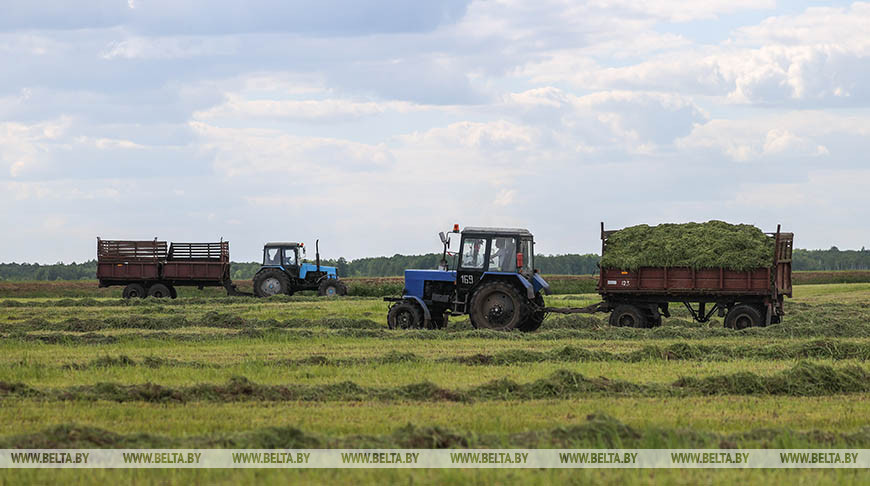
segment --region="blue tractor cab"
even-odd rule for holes
[[[316,290],[320,296],[329,296],[346,295],[347,291],[346,285],[337,277],[337,271],[335,267],[320,265],[319,244],[319,239],[316,243],[316,258],[314,264],[305,261],[305,248],[303,243],[291,242],[271,242],[264,245],[262,266],[253,278],[254,292],[257,297],[267,297],[280,294],[291,295],[297,291]]]
[[[459,252],[450,252],[451,237],[442,232],[440,236],[444,249],[439,270],[405,270],[405,286],[402,297],[385,299],[393,302],[388,313],[388,324],[391,329],[412,328],[443,328],[447,323],[449,315],[469,315],[473,326],[477,328],[504,330],[518,329],[528,333],[539,328],[545,316],[543,294],[550,294],[549,284],[534,270],[534,237],[528,230],[517,228],[469,227],[461,231],[456,224],[452,232],[460,236]],[[448,255],[453,258],[452,271],[448,261]]]

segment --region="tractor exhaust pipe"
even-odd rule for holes
[[[319,244],[319,240],[320,239],[316,240],[316,271],[320,273],[320,263]]]

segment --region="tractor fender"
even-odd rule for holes
[[[423,301],[423,300],[418,297],[410,295],[404,295],[403,298],[407,300],[412,300],[419,304],[423,310],[424,316],[424,327],[428,328],[429,324],[431,320],[431,314],[427,306]]]
[[[551,295],[552,291],[549,285],[538,273],[534,273],[533,278],[533,287],[537,287],[546,295]]]
[[[490,280],[503,279],[514,280],[520,282],[525,289],[529,300],[534,300],[536,293],[534,288],[531,283],[519,274],[511,272],[485,272],[481,278],[479,283],[483,283]]]

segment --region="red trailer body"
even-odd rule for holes
[[[124,285],[124,297],[142,297],[149,295],[156,297],[176,296],[175,286],[224,286],[229,290],[232,286],[230,271],[229,242],[222,241],[211,243],[173,243],[167,246],[167,242],[155,240],[150,241],[104,240],[97,238],[97,276],[100,287]]]
[[[736,327],[747,327],[751,325],[766,325],[772,322],[779,322],[784,314],[783,301],[785,296],[792,297],[792,251],[794,235],[790,233],[782,233],[778,227],[776,233],[767,233],[774,241],[774,249],[769,267],[738,271],[723,268],[695,269],[684,267],[642,267],[636,270],[602,269],[599,277],[598,290],[605,303],[603,310],[612,311],[611,324],[650,327],[661,323],[661,315],[669,316],[668,303],[674,302],[683,303],[697,321],[705,322],[717,311],[726,317],[726,325],[732,324]],[[601,223],[602,255],[607,251],[607,238],[616,231],[606,231]],[[705,305],[710,303],[715,304],[708,311]],[[692,303],[698,303],[697,311],[692,307]],[[623,323],[619,323],[621,317],[625,317]]]

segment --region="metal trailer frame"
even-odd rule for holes
[[[205,243],[172,243],[168,245],[166,241],[150,240],[141,241],[129,240],[104,240],[97,237],[97,276],[100,287],[140,285],[146,292],[153,286],[159,284],[166,286],[173,297],[177,286],[194,286],[201,289],[207,286],[224,286],[230,295],[238,295],[230,276],[230,265],[229,242],[224,241]]]
[[[601,269],[597,289],[603,301],[595,310],[605,312],[611,311],[620,305],[633,305],[642,309],[652,318],[660,322],[659,312],[666,317],[670,316],[668,303],[681,303],[688,309],[694,320],[707,323],[715,312],[722,317],[738,304],[757,305],[763,312],[764,325],[779,322],[784,314],[783,303],[785,296],[792,297],[792,269],[793,233],[781,233],[781,225],[777,225],[777,232],[766,234],[775,240],[771,266],[745,271],[735,271],[722,268],[704,269],[694,269],[687,267],[643,267],[636,270]],[[605,230],[603,221],[601,225],[602,257],[607,250],[607,238],[618,230]],[[714,304],[710,309],[707,304]]]

